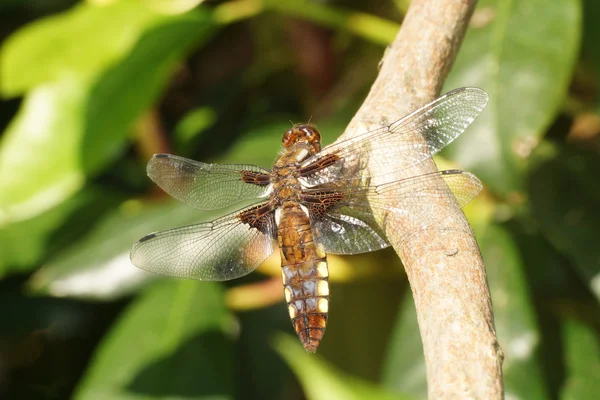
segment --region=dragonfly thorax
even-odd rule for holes
[[[303,141],[299,141],[289,145],[276,161],[272,169],[270,178],[272,185],[271,198],[274,203],[279,206],[288,201],[296,202],[300,202],[303,187],[300,181],[300,174],[301,162],[314,154],[312,145]]]
[[[276,165],[272,171],[271,178],[272,186],[271,197],[275,204],[280,205],[287,201],[299,202],[302,188],[299,179],[297,166],[293,165],[278,167]]]

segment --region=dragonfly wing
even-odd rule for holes
[[[422,175],[374,186],[360,186],[337,189],[333,191],[339,200],[320,215],[316,214],[313,218],[317,233],[317,240],[324,245],[327,252],[338,254],[357,254],[385,248],[389,243],[379,223],[386,229],[386,213],[392,212],[395,218],[400,220],[401,231],[394,232],[403,242],[408,237],[438,223],[471,201],[481,190],[481,182],[472,174],[458,170],[447,170]],[[331,192],[322,188],[306,190],[305,196],[324,196]],[[450,203],[450,207],[439,207],[440,202]]]
[[[373,187],[369,191],[370,207],[376,210],[393,213],[395,218],[399,223],[399,230],[393,231],[403,242],[409,237],[433,226],[451,215],[461,212],[460,209],[467,204],[481,192],[482,185],[479,179],[471,173],[459,170],[445,170],[426,174],[396,181]],[[389,229],[385,219],[382,223],[386,231]]]
[[[306,160],[302,165],[301,173],[304,183],[308,186],[315,186],[345,177],[351,179],[371,177],[367,166],[375,167],[374,170],[388,172],[385,174],[392,174],[418,164],[431,157],[462,134],[481,112],[487,103],[488,97],[486,92],[477,88],[461,88],[449,92],[407,116],[387,126],[329,145],[320,152]]]
[[[204,163],[168,154],[156,154],[149,162],[147,168],[148,176],[167,193],[197,209],[204,210],[212,210],[225,208],[245,201],[252,200],[260,201],[268,196],[270,189],[269,171],[253,165],[225,165]]]
[[[344,206],[338,208],[334,211],[328,212],[320,218],[316,219],[313,224],[317,241],[323,245],[328,253],[350,255],[379,250],[390,246],[384,233],[375,221],[375,219],[372,213],[363,211],[362,209]]]
[[[157,274],[211,281],[225,281],[249,274],[270,256],[277,247],[274,214],[267,202],[261,205],[249,207],[222,217],[214,221],[168,230],[147,235],[134,244],[130,255],[132,263],[138,267]]]

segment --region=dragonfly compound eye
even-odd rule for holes
[[[308,125],[302,125],[297,128],[302,132],[302,135],[306,140],[309,144],[310,143],[320,142],[321,137],[319,131],[314,126]]]
[[[283,146],[287,148],[288,147],[297,141],[297,134],[294,132],[294,128],[293,128],[286,131],[283,136],[282,141]]]

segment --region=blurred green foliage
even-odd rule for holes
[[[318,355],[306,355],[292,333],[283,299],[274,303],[257,291],[265,306],[247,312],[230,308],[229,288],[267,279],[259,273],[228,283],[193,282],[154,277],[132,266],[127,255],[133,242],[146,233],[215,218],[218,213],[200,213],[164,197],[145,176],[145,163],[154,152],[170,152],[205,161],[270,165],[277,154],[282,133],[292,122],[311,120],[320,126],[326,144],[334,141],[368,92],[386,44],[394,38],[408,1],[301,1],[249,0],[206,2],[195,0],[8,0],[0,1],[0,241],[0,397],[19,399],[218,399],[278,399],[425,398],[427,392],[422,349],[411,294],[389,251],[368,258],[372,264],[385,262],[392,271],[332,283],[331,319]],[[596,399],[600,394],[600,245],[600,98],[598,90],[600,79],[600,8],[595,0],[480,0],[444,91],[463,86],[479,86],[490,94],[490,104],[471,128],[444,152],[444,160],[479,175],[487,189],[467,210],[486,262],[499,340],[505,354],[504,373],[507,397],[533,399]]]

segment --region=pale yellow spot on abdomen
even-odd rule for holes
[[[328,282],[324,280],[320,280],[317,284],[317,295],[320,296],[327,296],[329,295],[329,291]]]
[[[294,319],[296,316],[296,310],[294,305],[289,305],[288,308],[289,315],[291,319]]]
[[[316,267],[317,269],[317,276],[321,278],[325,278],[328,277],[328,272],[327,263],[324,261],[320,261],[322,262],[318,262]]]
[[[318,312],[323,313],[327,313],[328,311],[328,300],[324,298],[320,298],[318,299],[317,308]]]

